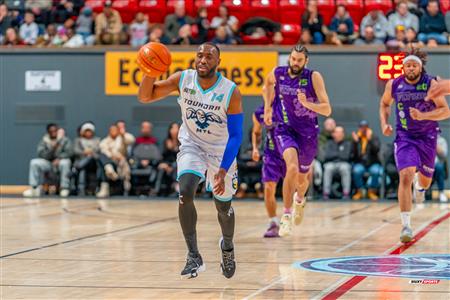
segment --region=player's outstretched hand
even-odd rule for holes
[[[422,120],[423,118],[422,119],[422,114],[418,109],[411,107],[410,106],[409,111],[410,115],[413,120]]]
[[[219,169],[219,171],[218,173],[214,175],[214,187],[213,189],[214,195],[219,195],[219,196],[223,194],[225,190],[225,181],[226,171],[223,169]]]
[[[382,129],[383,135],[387,136],[391,136],[393,132],[393,129],[391,125],[389,124],[385,124]]]
[[[260,159],[260,154],[258,149],[253,149],[252,154],[252,159],[254,162],[258,162]]]
[[[446,94],[450,93],[450,80],[441,80],[434,84],[432,85],[428,91],[428,93],[425,99],[426,100],[428,101],[438,97],[446,95]]]

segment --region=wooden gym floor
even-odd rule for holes
[[[235,249],[238,269],[233,279],[226,279],[220,274],[218,242],[220,231],[213,202],[203,200],[197,202],[199,248],[208,269],[194,280],[180,279],[179,273],[184,266],[186,250],[177,215],[177,201],[115,199],[98,202],[93,199],[72,198],[68,200],[52,199],[29,200],[1,197],[1,299],[275,299],[400,299],[449,299],[450,280],[443,280],[433,285],[410,284],[410,278],[370,277],[315,272],[293,267],[293,263],[310,259],[349,256],[375,256],[392,253],[403,254],[448,254],[450,250],[450,204],[427,203],[424,208],[414,210],[412,221],[416,242],[404,248],[398,242],[401,226],[396,202],[335,202],[313,201],[307,204],[304,222],[295,229],[291,238],[262,239],[267,223],[263,201],[238,200],[233,204],[236,214]]]

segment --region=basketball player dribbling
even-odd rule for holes
[[[220,60],[220,49],[212,43],[204,43],[198,48],[195,59],[195,70],[190,69],[172,74],[167,80],[155,81],[155,78],[144,76],[139,88],[139,98],[141,102],[148,103],[162,99],[175,91],[179,92],[178,102],[181,108],[182,122],[178,138],[181,144],[177,159],[177,174],[180,188],[179,201],[179,219],[188,250],[187,261],[185,266],[181,273],[182,277],[193,278],[206,269],[205,264],[198,250],[196,231],[197,213],[193,202],[196,190],[201,181],[206,181],[207,190],[213,192],[214,201],[218,214],[218,219],[222,232],[222,237],[219,243],[222,260],[220,265],[224,276],[229,279],[234,275],[236,267],[233,240],[235,221],[235,217],[231,202],[237,188],[237,173],[236,158],[242,139],[243,115],[241,99],[241,95],[235,83],[222,76],[217,70]]]
[[[395,158],[400,179],[398,190],[398,196],[402,226],[400,237],[401,242],[406,243],[412,241],[413,235],[410,219],[412,207],[412,196],[411,188],[413,184],[415,201],[421,204],[424,200],[425,190],[431,185],[433,175],[436,153],[437,136],[439,132],[439,126],[437,121],[450,117],[450,110],[443,96],[433,98],[429,101],[424,101],[428,91],[437,84],[436,80],[425,72],[424,67],[426,60],[426,53],[414,48],[403,60],[404,75],[387,82],[384,93],[380,101],[380,120],[382,132],[386,136],[390,136],[394,130],[388,122],[391,110],[391,105],[395,103],[396,111],[396,136],[394,144]]]
[[[308,188],[308,174],[318,149],[318,137],[319,129],[317,113],[328,117],[331,113],[331,108],[323,79],[320,73],[306,68],[308,61],[308,51],[303,45],[297,45],[291,50],[288,66],[278,67],[271,71],[265,80],[265,84],[263,88],[263,96],[265,104],[264,121],[267,126],[272,125],[272,116],[278,124],[275,130],[275,135],[286,165],[286,174],[283,184],[283,193],[284,213],[280,222],[279,236],[291,235],[292,223],[298,225],[302,221],[305,203],[305,194]],[[290,209],[294,199],[294,212]]]

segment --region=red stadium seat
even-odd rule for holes
[[[282,24],[281,31],[283,38],[282,44],[285,45],[293,45],[297,44],[300,38],[301,33],[301,29],[300,25],[296,24]]]
[[[279,22],[278,5],[277,0],[252,0],[250,4],[250,9],[252,16],[264,17]]]
[[[93,11],[97,13],[99,13],[103,11],[104,4],[105,0],[88,0],[85,2],[85,6],[92,8]]]
[[[171,14],[174,13],[174,8],[179,2],[184,3],[186,12],[186,14],[191,16],[194,17],[196,16],[196,12],[194,8],[194,1],[192,0],[186,0],[182,1],[178,0],[168,0],[167,3],[167,14]]]
[[[253,15],[249,15],[250,7],[250,5],[249,0],[223,0],[222,3],[224,5],[228,8],[229,14],[236,17],[239,21],[240,24],[244,23],[248,18],[252,16]]]
[[[166,13],[166,1],[164,0],[141,0],[139,3],[139,11],[141,11],[147,15],[148,15],[150,24],[151,23],[163,23]]]
[[[219,7],[221,5],[221,1],[219,0],[195,0],[194,6],[195,8],[196,13],[200,7],[204,7],[207,9],[208,15],[208,19],[210,20],[214,17],[218,15]]]
[[[284,24],[301,24],[301,17],[305,9],[305,2],[302,0],[281,0],[279,3],[279,8],[280,22]]]
[[[336,11],[335,4],[334,0],[319,0],[317,1],[318,5],[318,9],[319,13],[323,16],[324,21],[324,25],[329,25],[333,16],[334,16]]]
[[[450,10],[450,0],[440,0],[440,6],[441,10],[444,14],[448,11]]]
[[[393,9],[393,4],[391,0],[364,0],[364,15],[366,15],[371,11],[376,10],[380,10],[385,14]]]
[[[112,3],[112,7],[120,13],[122,20],[123,23],[131,23],[135,17],[136,14],[138,10],[137,4],[137,0],[114,0]]]
[[[336,5],[344,5],[349,13],[352,19],[355,24],[360,24],[361,21],[363,17],[363,1],[361,0],[336,0]]]

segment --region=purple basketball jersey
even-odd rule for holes
[[[276,80],[274,104],[274,118],[277,123],[285,124],[300,134],[310,136],[314,134],[318,134],[319,130],[317,115],[316,113],[306,108],[298,101],[297,94],[299,90],[306,94],[307,101],[317,103],[318,99],[314,90],[312,80],[313,71],[306,68],[304,68],[299,76],[291,77],[288,72],[289,68],[287,65],[282,67],[277,67],[274,72]]]

